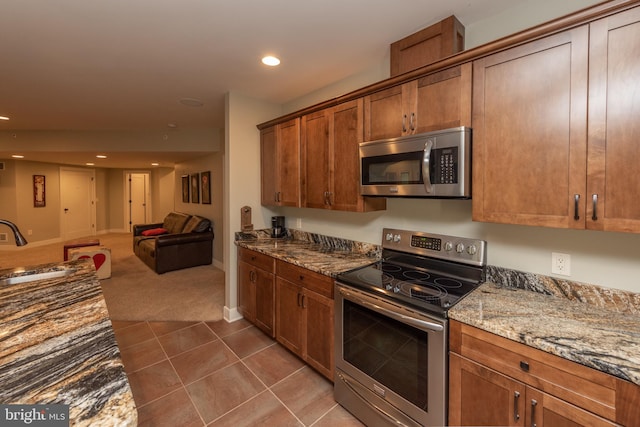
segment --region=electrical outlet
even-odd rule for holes
[[[566,276],[571,276],[570,264],[571,262],[569,254],[559,253],[552,253],[552,260],[551,273]]]
[[[298,229],[302,229],[302,219],[300,218],[296,218],[296,228]]]

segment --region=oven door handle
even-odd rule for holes
[[[357,296],[347,290],[340,288],[339,292],[346,298],[379,313],[409,325],[414,326],[420,329],[438,332],[442,332],[444,330],[444,326],[440,324],[419,319],[392,311],[378,305],[374,301],[369,301],[362,296]]]
[[[423,153],[422,172],[424,185],[426,193],[432,193],[433,188],[430,177],[430,162],[431,152],[433,148],[434,142],[432,138],[428,138],[425,144]]]

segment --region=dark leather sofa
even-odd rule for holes
[[[138,224],[133,226],[133,252],[153,270],[159,274],[170,271],[202,265],[212,264],[213,246],[214,235],[211,222],[203,217],[177,212],[172,212],[167,215],[162,223]]]

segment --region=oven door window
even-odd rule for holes
[[[385,387],[421,409],[427,411],[428,363],[428,333],[389,318],[344,299],[343,326],[343,359]]]
[[[362,185],[366,185],[387,184],[391,185],[410,184],[423,184],[422,170],[423,152],[417,150],[416,152],[402,153],[381,156],[365,157],[362,158]]]

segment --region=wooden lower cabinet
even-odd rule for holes
[[[533,348],[452,320],[450,327],[449,383],[449,426],[593,427],[624,426],[638,425],[640,387],[607,374]]]
[[[333,349],[334,345],[334,315],[333,298],[327,294],[333,286],[332,280],[327,276],[323,276],[309,271],[296,266],[278,261],[278,272],[276,280],[276,340],[300,357],[329,380],[333,381],[334,367]],[[327,292],[317,292],[311,289],[319,287],[325,288]]]
[[[244,248],[239,248],[238,275],[238,309],[245,319],[254,324],[270,336],[275,337],[274,319],[275,297],[275,284],[274,265],[275,261],[272,257]]]
[[[586,427],[614,426],[619,425],[612,422],[508,377],[475,362],[452,353],[450,357],[450,393],[449,426],[493,426]]]

